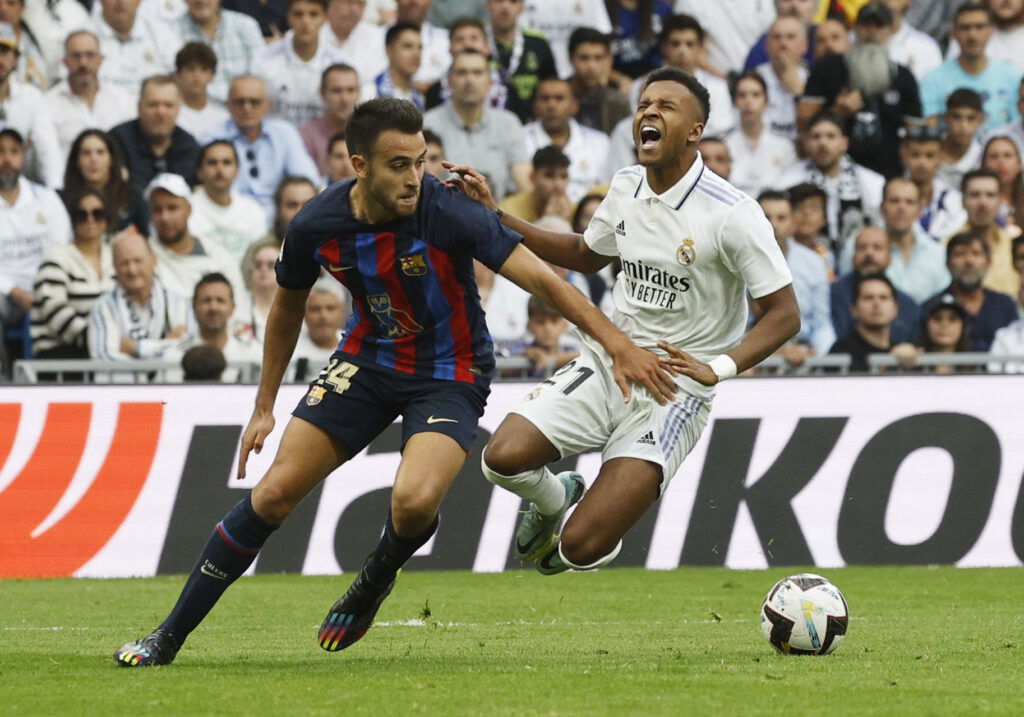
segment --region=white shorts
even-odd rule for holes
[[[602,448],[602,462],[621,457],[639,458],[661,466],[663,473],[660,489],[662,493],[681,464],[696,443],[708,421],[711,402],[678,390],[675,402],[661,407],[646,389],[634,384],[630,401],[626,404],[613,376],[611,359],[601,350],[599,354],[585,342],[579,356],[532,390],[512,412],[527,418],[553,444],[563,458],[597,448]]]

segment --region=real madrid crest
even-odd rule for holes
[[[685,238],[677,250],[676,255],[677,261],[684,266],[690,266],[695,262],[696,258],[695,241],[690,238]]]

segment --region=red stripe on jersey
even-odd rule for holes
[[[356,327],[344,337],[344,341],[338,350],[355,355],[359,355],[363,340],[371,328],[368,317],[369,313],[368,308],[357,292],[353,291],[346,281],[340,254],[340,246],[336,236],[320,246],[318,251],[325,261],[325,268],[330,274],[349,290],[350,295],[359,303],[360,320]]]
[[[376,236],[377,274],[386,289],[392,310],[401,312],[406,315],[398,320],[398,324],[406,324],[405,319],[415,325],[415,311],[396,273],[397,252],[395,233],[381,232]],[[408,333],[394,339],[394,368],[399,371],[415,374],[416,358],[416,333]]]
[[[467,314],[465,302],[466,297],[464,289],[457,280],[454,266],[446,253],[430,245],[428,251],[431,263],[438,275],[440,286],[452,310],[449,325],[453,338],[455,361],[456,361],[454,380],[473,383],[476,376],[470,371],[474,358],[470,325]]]

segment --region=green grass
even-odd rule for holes
[[[844,591],[852,611],[849,635],[834,654],[824,657],[777,656],[760,635],[756,614],[763,596],[777,578],[798,570],[746,571],[688,568],[669,572],[615,569],[545,578],[528,571],[489,575],[461,573],[405,573],[364,640],[346,652],[327,654],[314,641],[323,614],[347,585],[348,578],[261,576],[240,580],[190,639],[173,666],[140,670],[117,669],[110,658],[114,648],[149,631],[163,616],[177,595],[181,577],[128,580],[37,580],[0,582],[0,714],[347,714],[675,714],[728,715],[739,714],[1024,714],[1021,678],[1024,673],[1024,571],[1019,569],[857,568],[823,571]]]

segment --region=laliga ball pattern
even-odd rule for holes
[[[821,576],[809,573],[804,573],[785,578],[776,583],[766,596],[761,608],[760,625],[762,633],[772,646],[781,653],[803,655],[825,655],[835,650],[843,640],[848,628],[848,610],[847,603],[837,587]]]

